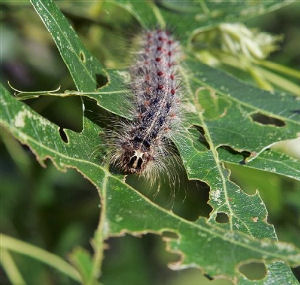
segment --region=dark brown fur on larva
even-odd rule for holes
[[[131,76],[131,88],[135,96],[136,110],[134,121],[129,125],[118,140],[119,150],[114,155],[113,161],[126,173],[131,173],[144,174],[153,166],[157,168],[162,168],[161,157],[167,155],[166,146],[166,142],[172,133],[178,126],[178,77],[176,72],[178,56],[178,44],[169,33],[163,30],[154,30],[146,32],[142,40],[142,46],[140,52],[136,55],[137,60],[130,70]]]

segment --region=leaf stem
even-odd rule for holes
[[[101,267],[103,259],[104,241],[104,232],[106,212],[106,195],[107,173],[103,180],[102,187],[102,189],[98,189],[98,192],[101,203],[101,210],[99,219],[99,223],[93,238],[92,245],[94,249],[93,264],[92,271],[88,285],[92,285],[101,276]]]
[[[151,7],[156,18],[161,28],[165,28],[166,27],[166,23],[163,17],[160,12],[160,11],[154,3],[153,5],[150,1],[151,5]]]
[[[48,252],[47,251],[27,243],[8,236],[1,233],[0,238],[0,246],[1,250],[9,250],[31,257],[40,261],[58,270],[71,278],[76,281],[80,282],[81,280],[80,276],[76,269],[64,260],[58,256]]]
[[[12,284],[21,285],[25,285],[26,283],[23,278],[16,265],[10,253],[6,249],[2,248],[1,251],[1,257],[0,262],[2,265],[6,273],[8,278]]]
[[[228,210],[230,212],[229,219],[229,223],[230,229],[232,232],[233,228],[232,218],[234,215],[231,206],[229,202],[227,190],[226,179],[223,172],[221,164],[222,163],[220,159],[219,160],[219,155],[211,137],[210,132],[205,122],[202,111],[199,111],[198,116],[203,128],[205,136],[210,147],[212,153],[222,182],[223,190],[225,198],[225,203],[227,204]],[[197,97],[193,96],[193,91],[192,93],[191,87],[188,81],[186,73],[182,70],[181,69],[181,73],[183,78],[186,82],[186,86],[190,95],[190,97],[193,101],[194,105],[195,106],[197,110],[202,110],[201,106],[199,104]]]
[[[268,61],[256,61],[256,63],[266,67],[273,70],[283,73],[284,73],[287,75],[298,78],[300,79],[300,71],[294,69],[280,64]]]
[[[274,90],[271,84],[269,84],[267,80],[264,77],[259,70],[258,70],[253,66],[248,68],[248,71],[259,87],[261,88],[269,91],[273,91]]]

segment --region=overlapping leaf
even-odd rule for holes
[[[115,0],[115,2],[134,15],[144,28],[152,28],[157,26],[158,24],[164,27],[169,27],[174,30],[180,37],[182,42],[188,41],[195,32],[218,24],[224,22],[231,22],[244,20],[279,8],[291,3],[291,1],[275,1],[277,0],[256,2],[251,1],[199,1],[195,0],[183,1],[161,0],[155,1],[141,1]]]
[[[279,152],[271,150],[266,150],[253,160],[247,163],[245,166],[248,167],[273,173],[280,174],[300,181],[300,161],[296,159],[289,157],[289,156]],[[234,164],[239,164],[243,163],[244,159],[243,155],[239,154],[234,154],[220,147],[218,151],[220,159],[223,161]]]
[[[203,267],[211,276],[226,275],[233,278],[238,274],[236,264],[252,259],[271,261],[277,259],[284,260],[294,265],[300,264],[300,251],[290,245],[276,242],[277,241],[255,239],[248,235],[238,232],[234,232],[215,225],[209,225],[203,217],[195,223],[189,222],[159,207],[117,178],[110,174],[106,168],[99,165],[90,155],[96,145],[101,128],[86,119],[83,133],[77,133],[66,129],[68,143],[63,142],[59,134],[58,127],[34,112],[30,108],[14,99],[2,86],[0,99],[1,107],[0,123],[9,130],[18,139],[23,143],[29,145],[42,165],[45,158],[50,158],[59,170],[64,170],[69,167],[75,168],[92,182],[101,192],[103,206],[106,210],[102,212],[105,225],[103,229],[105,237],[126,232],[138,233],[149,231],[159,233],[166,231],[172,231],[179,235],[179,239],[170,239],[168,243],[171,250],[182,254],[182,260],[177,266],[195,265]],[[231,262],[222,262],[224,256],[231,254]],[[213,251],[215,254],[206,254]]]
[[[295,265],[300,263],[299,251],[290,246],[276,242],[276,237],[273,227],[266,223],[267,212],[258,194],[250,196],[229,180],[229,174],[221,162],[221,158],[233,159],[218,146],[227,145],[236,150],[245,150],[258,153],[277,140],[294,137],[299,130],[299,117],[293,110],[297,109],[299,102],[289,95],[271,94],[244,84],[225,74],[191,60],[181,69],[184,79],[187,102],[186,106],[191,115],[186,127],[197,125],[202,127],[209,149],[199,142],[195,129],[191,128],[177,137],[175,141],[190,179],[198,179],[204,181],[211,187],[210,200],[213,210],[208,222],[203,217],[192,223],[160,208],[108,172],[106,168],[99,165],[90,155],[99,143],[98,133],[102,130],[86,118],[83,132],[79,134],[66,130],[69,144],[64,143],[60,138],[58,128],[13,99],[3,89],[1,95],[1,123],[9,129],[20,141],[29,145],[36,154],[41,164],[44,158],[50,157],[58,168],[62,170],[68,167],[75,167],[101,190],[103,206],[102,210],[103,228],[106,237],[124,232],[155,232],[160,233],[166,230],[176,232],[180,238],[170,240],[168,244],[171,250],[182,254],[182,260],[178,267],[187,265],[201,267],[212,276],[225,275],[244,284],[253,284],[237,271],[237,265],[250,259],[263,260],[268,263],[268,272],[266,277],[255,284],[268,284],[275,281],[291,284],[297,284],[288,267],[282,262],[273,262],[273,260],[282,260]],[[108,71],[110,82],[99,91],[95,91],[97,74],[104,74],[101,66],[80,43],[77,37],[57,8],[51,1],[34,0],[32,2],[54,39],[78,89],[97,100],[98,104],[104,108],[125,117],[127,113],[122,109],[124,86],[127,76],[125,71]],[[127,2],[128,9],[146,26],[156,21],[172,23],[171,9],[160,9],[152,3],[149,7],[145,4],[143,9],[154,11],[153,16],[147,23],[143,20],[148,18],[134,5],[129,7]],[[284,126],[263,126],[253,121],[251,115],[255,113],[263,114],[282,121]],[[215,218],[218,212],[226,213],[229,218],[228,224],[217,224]],[[184,32],[189,35],[196,26]],[[225,256],[230,256],[230,261],[223,262]],[[173,5],[164,1],[162,5]],[[282,109],[277,108],[280,101]]]

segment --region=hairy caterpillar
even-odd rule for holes
[[[135,100],[134,120],[125,126],[116,141],[117,151],[113,154],[112,159],[113,163],[123,171],[128,174],[132,173],[146,175],[150,174],[154,170],[159,170],[165,167],[163,162],[169,151],[168,143],[174,132],[179,131],[180,125],[179,92],[180,94],[178,74],[178,61],[180,56],[179,43],[175,41],[168,31],[158,29],[145,32],[141,39],[140,51],[137,53],[135,62],[130,69],[131,82],[130,87],[134,94]]]

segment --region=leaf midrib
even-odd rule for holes
[[[60,31],[61,34],[64,38],[69,44],[69,50],[73,52],[74,55],[78,58],[78,62],[81,63],[81,61],[78,56],[73,47],[73,46],[69,40],[63,32],[60,26],[44,4],[39,0],[37,0],[36,3],[38,3],[39,2],[41,6],[43,6],[45,10],[50,17],[54,22]],[[96,85],[96,82],[94,78],[87,68],[88,67],[84,64],[81,64],[81,65],[84,69],[85,72]],[[74,81],[77,86],[77,88],[82,89],[78,87],[77,80],[76,81],[73,77],[73,72],[70,72]],[[36,1],[32,0],[31,1],[35,10],[38,10],[37,9],[34,4],[34,2]],[[48,31],[52,34],[47,25],[46,24],[45,25]],[[69,63],[64,60],[67,66],[69,67]],[[44,20],[43,16],[42,18],[41,16],[42,21],[45,23]],[[53,37],[56,41],[56,37],[53,36]],[[37,12],[37,14],[40,15],[38,11]],[[62,58],[64,59],[63,55]]]
[[[181,68],[180,67],[181,74],[184,80],[189,93],[191,98],[192,99],[196,109],[198,110],[197,114],[204,130],[205,135],[211,151],[213,155],[219,174],[222,180],[223,189],[226,203],[229,211],[230,212],[229,219],[230,230],[232,231],[233,229],[232,217],[235,216],[233,211],[229,202],[227,188],[226,181],[222,170],[220,165],[221,161],[219,160],[219,156],[217,151],[211,138],[209,130],[204,120],[201,109],[192,91],[189,80],[188,81],[187,73]]]

